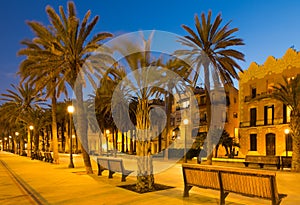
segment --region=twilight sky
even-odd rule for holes
[[[246,45],[238,49],[245,54],[246,62],[239,63],[245,70],[253,60],[259,64],[263,64],[267,57],[271,55],[277,58],[281,57],[289,47],[294,46],[295,50],[300,50],[300,1],[296,0],[191,0],[184,1],[180,0],[153,0],[149,1],[141,0],[81,0],[75,1],[78,15],[82,18],[89,8],[92,13],[92,17],[99,15],[100,19],[94,31],[97,32],[107,31],[116,35],[141,30],[149,30],[153,29],[170,32],[180,35],[185,35],[186,33],[180,26],[184,24],[194,28],[194,15],[206,12],[211,9],[214,17],[221,12],[224,24],[231,20],[231,28],[235,27],[240,28],[236,35],[244,40]],[[0,23],[1,27],[0,40],[1,49],[0,62],[0,94],[9,88],[11,83],[16,84],[18,80],[16,73],[22,58],[16,55],[17,51],[21,48],[20,41],[26,38],[33,38],[32,32],[26,24],[26,20],[33,20],[40,21],[47,25],[48,22],[45,10],[46,5],[50,5],[57,10],[59,5],[66,7],[66,0],[55,1],[51,0],[10,0],[1,2],[0,13]]]

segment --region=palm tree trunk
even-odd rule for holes
[[[167,112],[166,125],[166,145],[165,154],[164,156],[165,160],[168,160],[168,149],[170,142],[170,138],[169,134],[171,126],[170,116],[172,111],[173,95],[169,93],[168,94],[166,97]]]
[[[20,148],[19,146],[19,155],[22,155],[23,153],[24,142],[23,137],[20,137],[19,144]]]
[[[154,186],[153,163],[151,155],[151,145],[149,132],[148,130],[150,126],[149,113],[148,101],[143,99],[139,101],[136,112],[137,126],[136,136],[137,138],[137,164],[138,168],[137,173],[137,179],[136,190],[141,193],[147,192],[153,190]]]
[[[35,144],[34,152],[37,153],[39,149],[39,133],[37,130],[34,135],[34,146]]]
[[[88,153],[88,148],[87,121],[87,116],[85,113],[84,109],[83,96],[82,85],[77,85],[75,89],[76,98],[77,102],[77,107],[76,105],[77,111],[77,127],[78,131],[77,133],[79,134],[81,143],[81,148],[83,159],[87,174],[93,174],[93,172],[89,154]]]
[[[213,145],[212,144],[212,137],[209,130],[211,130],[210,126],[211,124],[211,108],[210,91],[210,85],[209,68],[209,63],[205,63],[204,66],[205,84],[206,102],[206,104],[207,120],[208,118],[207,122],[208,132],[206,142],[207,140],[207,164],[210,165],[212,164],[213,151],[212,149]]]
[[[300,172],[300,122],[300,113],[294,113],[291,115],[291,119],[290,126],[292,131],[293,145],[292,164],[291,171],[298,172]]]
[[[52,143],[53,155],[54,161],[52,161],[56,164],[59,164],[58,144],[57,134],[58,136],[57,129],[57,119],[56,114],[57,110],[57,106],[56,91],[53,91],[51,98],[52,102],[52,114],[51,112],[52,118]]]

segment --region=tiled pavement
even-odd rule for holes
[[[125,182],[121,182],[121,175],[115,174],[113,179],[107,179],[108,172],[104,171],[102,176],[97,176],[97,166],[93,160],[94,175],[85,175],[82,159],[80,155],[74,155],[74,169],[67,168],[69,161],[68,155],[60,154],[60,164],[58,165],[48,163],[37,160],[31,160],[28,158],[4,152],[0,152],[0,204],[111,204],[149,204],[153,205],[160,204],[218,204],[219,193],[217,191],[194,188],[190,191],[190,197],[183,199],[183,182],[181,164],[170,161],[166,162],[160,161],[154,161],[154,167],[156,171],[155,178],[156,183],[162,184],[174,187],[170,189],[148,193],[140,194],[118,187],[120,185],[135,183],[136,177],[130,175]],[[277,175],[277,183],[279,192],[288,195],[283,200],[281,204],[295,205],[300,204],[300,173],[293,173],[286,170],[282,171],[276,171]],[[230,194],[226,199],[226,204],[236,205],[237,204],[272,204],[269,200],[246,197],[234,194]],[[135,166],[135,162],[131,159],[124,159],[126,168],[131,169]],[[230,166],[238,166],[242,167],[242,163],[229,163],[215,162],[215,164]],[[25,194],[24,186],[37,200],[33,200]],[[19,181],[24,187],[22,187],[15,181]],[[13,175],[6,170],[9,169]]]

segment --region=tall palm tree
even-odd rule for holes
[[[21,123],[26,124],[27,129],[34,121],[34,119],[30,118],[32,112],[36,109],[40,109],[41,106],[47,105],[43,97],[44,93],[38,91],[27,83],[17,86],[12,84],[12,89],[7,89],[7,93],[1,94],[2,98],[1,96],[0,100],[5,103],[1,106],[0,111],[1,116],[8,122],[13,125]],[[30,138],[28,135],[28,144],[27,148],[28,150],[29,156],[31,155],[30,150],[31,149],[30,144]],[[29,136],[29,131],[28,134]]]
[[[86,150],[87,146],[87,132],[86,117],[82,108],[83,104],[83,93],[82,89],[85,83],[85,75],[92,81],[95,73],[102,71],[104,64],[102,61],[106,57],[97,53],[98,57],[98,68],[91,68],[84,65],[97,49],[101,47],[101,41],[112,36],[110,33],[98,33],[89,39],[91,33],[98,21],[99,17],[95,17],[88,23],[91,13],[92,12],[88,11],[81,22],[77,17],[74,2],[68,2],[67,15],[61,5],[59,9],[59,14],[50,6],[45,7],[51,25],[49,27],[37,22],[28,22],[29,25],[37,36],[30,42],[26,41],[27,47],[19,52],[20,55],[26,55],[28,60],[24,63],[29,70],[35,70],[29,72],[34,72],[33,76],[38,73],[38,76],[34,78],[35,82],[39,81],[40,83],[47,82],[48,90],[52,97],[52,105],[53,113],[52,117],[53,123],[53,137],[57,139],[56,126],[54,122],[56,117],[56,98],[60,91],[65,91],[65,86],[67,82],[75,92],[77,105],[76,113],[78,125],[77,127],[79,136],[83,143],[82,151],[87,173],[92,173],[92,169],[89,156]],[[74,84],[79,79],[80,83]]]
[[[289,81],[288,78],[284,78],[284,83],[279,83],[273,87],[274,91],[271,95],[271,97],[280,101],[284,104],[290,107],[291,111],[290,118],[291,118],[290,125],[293,142],[292,166],[291,170],[296,172],[300,172],[300,75],[298,74],[295,78]]]
[[[193,67],[189,72],[189,78],[194,87],[198,81],[201,69],[203,68],[205,85],[205,89],[207,97],[207,114],[211,120],[211,101],[209,95],[211,89],[211,79],[217,85],[221,79],[224,84],[226,83],[233,84],[233,79],[239,79],[237,71],[242,71],[241,66],[235,61],[238,60],[244,61],[244,54],[236,50],[234,48],[244,44],[243,40],[232,35],[237,32],[238,28],[229,29],[230,21],[223,26],[221,26],[222,20],[221,14],[218,14],[214,21],[212,21],[212,12],[209,11],[206,18],[205,13],[201,13],[201,17],[200,21],[198,15],[195,15],[195,25],[196,31],[185,25],[182,25],[183,29],[187,31],[189,34],[178,40],[181,44],[190,48],[176,51],[175,54],[179,57],[183,58]],[[208,158],[208,164],[212,164],[212,150],[208,150],[209,155]],[[208,140],[209,144],[211,137],[209,133]],[[208,123],[208,127],[210,126],[211,122],[209,119]],[[212,149],[212,144],[207,147]]]
[[[133,43],[130,39],[123,39],[123,41],[114,46],[115,51],[119,52],[123,58],[121,63],[124,63],[124,67],[127,74],[125,78],[123,78],[121,83],[117,87],[115,93],[120,93],[117,100],[124,100],[128,105],[135,104],[131,102],[137,101],[134,109],[133,109],[136,121],[136,141],[137,169],[137,177],[136,190],[139,192],[146,192],[154,189],[153,163],[151,153],[151,137],[155,136],[151,131],[152,125],[150,119],[150,112],[152,108],[150,100],[154,98],[156,95],[157,90],[155,88],[159,87],[163,83],[161,79],[165,71],[158,66],[159,64],[158,60],[149,52],[153,33],[152,33],[147,41],[142,36],[141,43],[135,39]],[[112,108],[116,107],[120,103],[112,101]]]

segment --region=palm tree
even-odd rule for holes
[[[15,125],[19,123],[25,123],[28,131],[28,127],[35,121],[29,116],[34,110],[46,105],[45,101],[43,97],[44,93],[38,91],[27,83],[17,86],[12,84],[12,90],[7,88],[7,93],[1,94],[2,98],[0,100],[6,103],[1,107],[0,112],[1,116],[9,122],[10,124]],[[29,130],[28,132],[28,144],[27,149],[29,156],[31,155],[30,151],[31,147],[30,148],[30,143]]]
[[[115,45],[114,49],[122,55],[124,62],[124,66],[125,70],[128,74],[117,87],[115,93],[121,93],[117,98],[119,100],[112,102],[112,109],[117,106],[121,100],[128,103],[126,105],[135,104],[132,102],[137,101],[134,109],[133,109],[136,120],[136,142],[137,168],[138,166],[136,189],[139,192],[146,192],[154,189],[154,184],[153,165],[151,153],[151,138],[156,133],[151,133],[151,129],[153,125],[150,120],[150,115],[152,107],[149,101],[156,96],[157,91],[155,88],[160,87],[160,85],[164,83],[162,77],[165,72],[159,65],[158,60],[149,52],[153,33],[152,33],[148,40],[142,39],[141,45],[134,43],[127,39]],[[136,38],[134,42],[137,42]]]
[[[195,15],[195,22],[196,32],[186,25],[182,25],[183,29],[187,31],[188,35],[178,40],[181,44],[190,48],[190,49],[176,51],[175,55],[184,59],[196,70],[190,69],[189,76],[190,81],[195,87],[200,75],[200,71],[203,66],[205,89],[207,97],[207,113],[210,120],[211,118],[211,101],[209,96],[211,89],[211,75],[216,86],[218,85],[220,80],[224,83],[234,84],[232,79],[239,79],[238,74],[236,70],[243,71],[236,60],[240,60],[244,61],[244,54],[234,49],[237,46],[244,45],[243,40],[234,36],[233,34],[238,31],[238,28],[229,29],[230,21],[222,27],[221,26],[222,19],[219,13],[212,23],[212,12],[208,11],[207,18],[202,12],[200,21],[197,15]],[[212,150],[208,150],[209,155],[208,158],[208,164],[212,164]],[[210,141],[211,135],[209,131],[208,136],[208,147],[211,149]],[[211,122],[209,119],[208,123],[208,127],[210,126]]]
[[[290,118],[291,118],[290,125],[293,142],[292,166],[291,170],[296,172],[300,172],[300,75],[298,74],[295,78],[289,81],[289,79],[288,78],[284,78],[284,83],[279,83],[273,87],[274,91],[271,95],[271,97],[282,102],[284,104],[290,107],[291,111]]]
[[[99,19],[97,15],[89,23],[88,21],[92,12],[88,11],[81,22],[76,16],[75,6],[73,2],[69,2],[67,16],[62,6],[59,9],[59,15],[50,5],[45,8],[51,24],[49,28],[37,22],[28,22],[29,25],[37,36],[31,41],[24,42],[28,47],[19,52],[20,55],[26,55],[28,62],[24,61],[24,66],[30,71],[28,76],[35,76],[29,79],[44,85],[39,87],[44,87],[48,86],[48,92],[52,99],[52,119],[53,139],[57,139],[56,123],[56,98],[59,93],[66,90],[65,86],[67,82],[75,92],[77,107],[76,113],[78,125],[77,127],[79,136],[82,141],[82,145],[83,157],[87,173],[92,173],[92,169],[89,156],[86,150],[87,146],[87,132],[86,117],[82,108],[83,104],[83,93],[82,89],[85,82],[84,76],[87,76],[92,82],[94,72],[98,73],[103,69],[104,63],[101,61],[106,57],[98,53],[97,54],[99,58],[98,67],[92,69],[88,66],[84,66],[94,52],[101,46],[100,42],[107,38],[113,36],[109,33],[98,33],[89,40],[89,37]],[[76,80],[81,81],[75,85]]]

